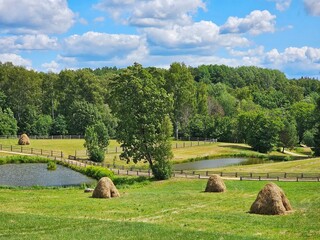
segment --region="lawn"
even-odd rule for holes
[[[319,219],[320,211],[320,184],[315,182],[278,182],[277,184],[284,190],[294,209],[294,213],[283,216],[268,216],[256,215],[247,213],[260,190],[266,182],[240,181],[226,181],[227,193],[203,193],[207,180],[192,179],[173,179],[166,181],[152,182],[145,185],[135,185],[128,188],[120,188],[121,197],[116,199],[93,199],[81,189],[73,188],[45,189],[0,189],[0,239],[161,239],[320,239]]]
[[[260,154],[252,150],[249,146],[245,144],[223,143],[209,143],[193,141],[185,141],[187,142],[179,141],[172,141],[172,147],[174,155],[173,162],[177,163],[191,159],[207,157],[207,156],[214,157],[224,156],[228,155],[231,156],[236,154],[251,155],[256,155]],[[48,150],[61,151],[64,153],[64,156],[75,155],[77,150],[77,156],[84,155],[85,148],[83,139],[31,139],[31,145],[25,148],[31,148]],[[111,164],[115,162],[118,165],[123,165],[126,163],[124,161],[120,161],[119,158],[120,144],[114,140],[110,140],[110,143],[108,147],[109,152],[106,156],[105,162]],[[17,139],[0,139],[0,144],[18,146]],[[272,152],[268,155],[277,156],[285,156],[287,155],[277,152]],[[118,153],[114,153],[117,147]]]
[[[314,158],[310,159],[301,160],[282,162],[270,163],[260,164],[246,165],[230,166],[221,168],[207,169],[205,170],[212,170],[220,172],[244,172],[265,173],[278,172],[301,173],[315,173],[320,172],[320,158]]]

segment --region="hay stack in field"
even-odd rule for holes
[[[93,192],[92,197],[95,198],[107,198],[120,197],[120,194],[110,178],[106,177],[104,177],[100,179],[96,187]]]
[[[25,134],[22,134],[19,139],[18,142],[19,145],[30,145],[30,141],[29,137]]]
[[[250,213],[269,215],[282,215],[287,213],[287,212],[292,210],[292,208],[289,201],[285,195],[282,189],[275,184],[273,183],[269,183],[265,185],[265,186],[258,194],[258,195],[255,201],[252,205],[250,209]]]
[[[222,179],[219,175],[212,175],[208,180],[207,185],[205,191],[206,192],[224,192],[226,191],[226,187],[223,180]]]

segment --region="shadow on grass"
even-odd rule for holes
[[[240,150],[254,151],[251,147],[247,146],[236,145],[228,144],[224,144],[226,145],[221,145],[218,147],[226,148],[230,148]]]

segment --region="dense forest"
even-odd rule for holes
[[[246,142],[259,152],[267,152],[275,146],[280,147],[290,147],[302,143],[312,147],[319,145],[320,135],[319,131],[320,93],[320,80],[307,78],[295,79],[288,79],[281,71],[254,67],[230,67],[223,65],[202,65],[198,67],[189,67],[181,63],[172,63],[169,69],[164,69],[152,67],[144,68],[152,82],[159,82],[153,90],[154,94],[164,91],[170,97],[172,104],[169,115],[173,126],[173,138],[215,138],[220,141],[233,142]],[[111,137],[115,136],[119,123],[115,115],[120,105],[122,93],[129,91],[132,86],[128,84],[122,84],[120,91],[118,82],[131,77],[126,69],[120,69],[107,67],[95,69],[63,70],[59,73],[44,73],[26,69],[9,63],[0,63],[0,135],[14,135],[24,133],[31,135],[51,135],[70,134],[83,135],[87,127],[97,122],[101,122],[106,126]],[[152,100],[152,94],[149,94],[150,104],[155,104]],[[134,108],[135,103],[129,107]]]

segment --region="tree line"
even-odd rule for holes
[[[48,73],[38,72],[8,63],[0,63],[0,135],[12,135],[24,133],[35,135],[85,134],[87,128],[99,123],[103,124],[111,138],[122,140],[132,134],[131,141],[136,141],[135,137],[149,131],[155,134],[152,139],[144,139],[152,142],[154,138],[161,138],[159,128],[173,128],[172,136],[176,138],[186,137],[216,138],[220,141],[247,143],[259,152],[267,152],[276,147],[289,148],[301,143],[316,148],[320,145],[320,123],[319,119],[320,103],[319,98],[320,82],[316,79],[307,78],[289,79],[281,71],[256,67],[231,67],[223,65],[203,65],[196,67],[191,67],[181,63],[172,63],[169,69],[150,67],[144,68],[138,64],[122,69],[106,67],[95,69],[63,70],[59,73]],[[148,127],[138,130],[131,130],[126,127],[135,125],[139,122]],[[128,158],[135,158],[132,152],[128,151]],[[125,129],[127,133],[120,133],[120,129]]]

